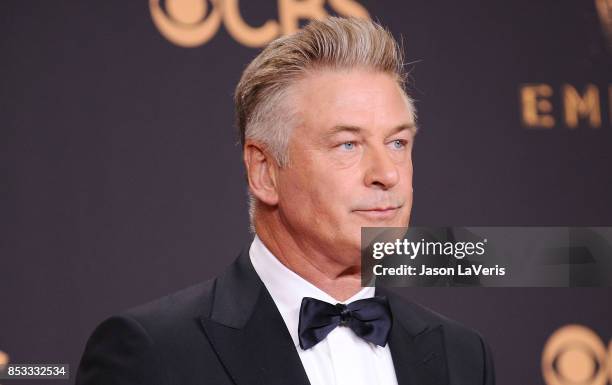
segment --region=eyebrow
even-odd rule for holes
[[[330,137],[339,133],[344,132],[349,132],[357,134],[361,133],[364,129],[358,126],[344,125],[336,125],[324,136]],[[413,123],[406,123],[395,127],[391,130],[388,136],[393,135],[405,130],[410,131],[414,136],[418,131],[418,127]]]

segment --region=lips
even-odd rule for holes
[[[387,207],[377,207],[373,208],[363,209],[354,210],[354,212],[362,216],[364,216],[370,219],[387,219],[391,218],[396,215],[396,214],[402,206],[391,206]]]

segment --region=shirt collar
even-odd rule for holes
[[[299,314],[302,298],[310,297],[333,304],[340,302],[306,280],[285,266],[276,258],[256,235],[251,245],[249,252],[251,263],[270,294],[278,309],[287,327],[295,345],[299,347],[298,329],[299,319]],[[375,287],[365,287],[350,298],[342,302],[346,304],[361,299],[373,297],[375,292]]]

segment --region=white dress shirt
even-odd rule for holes
[[[299,345],[298,332],[299,314],[302,298],[310,297],[333,304],[339,302],[283,265],[267,248],[256,235],[250,247],[250,259],[255,270],[263,282],[275,303],[287,327],[311,385],[397,385],[397,381],[389,345],[381,347],[361,339],[348,327],[338,326],[323,340],[310,349],[304,350]],[[347,304],[356,300],[374,297],[375,287],[365,287],[343,303]]]

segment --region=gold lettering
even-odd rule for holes
[[[222,20],[221,11],[221,0],[213,1],[213,8],[206,17],[207,5],[205,0],[194,0],[188,1],[170,0],[165,3],[169,14],[167,16],[161,7],[158,0],[149,0],[150,10],[153,21],[162,35],[175,44],[185,47],[195,47],[204,44],[212,38],[219,28]]]
[[[554,117],[550,114],[552,111],[552,105],[550,101],[546,99],[551,97],[554,94],[552,88],[546,84],[527,84],[520,87],[520,96],[522,108],[522,118],[523,124],[527,127],[540,128],[552,128],[555,123]]]
[[[368,11],[360,4],[352,0],[329,0],[329,3],[332,8],[341,15],[347,17],[355,17],[363,19],[370,19]]]
[[[328,15],[324,8],[324,4],[325,0],[278,0],[279,17],[283,34],[289,34],[297,31],[299,27],[299,19],[322,19],[328,16]]]
[[[224,0],[224,23],[229,33],[238,42],[250,47],[262,47],[279,35],[280,29],[278,22],[271,20],[266,21],[263,26],[255,28],[250,26],[245,22],[240,13],[238,0]]]
[[[565,113],[565,122],[568,127],[573,129],[577,127],[580,118],[587,118],[591,127],[596,128],[601,128],[601,117],[598,88],[592,84],[586,85],[584,94],[580,95],[574,87],[567,84],[563,86],[563,97]]]
[[[251,47],[262,47],[280,35],[294,33],[299,29],[300,20],[325,19],[328,15],[325,6],[326,0],[278,0],[279,20],[269,19],[262,26],[256,27],[249,25],[242,16],[240,10],[239,0],[148,0],[152,18],[159,31],[170,41],[180,46],[187,47],[196,47],[209,41],[219,29],[220,25],[224,23],[230,35],[241,44]],[[365,19],[371,19],[367,9],[356,0],[329,0],[330,7],[341,16]],[[208,2],[212,3],[212,10],[207,14]],[[161,6],[160,2],[165,2],[165,9]]]

